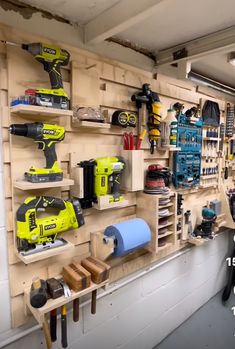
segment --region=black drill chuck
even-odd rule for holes
[[[9,132],[14,135],[22,136],[26,137],[28,132],[28,128],[26,124],[11,124],[9,128]]]
[[[22,136],[35,139],[35,140],[43,136],[43,124],[41,123],[27,123],[25,124],[14,124],[10,125],[9,130],[10,133],[14,135]]]

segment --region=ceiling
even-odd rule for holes
[[[146,49],[156,54],[160,51],[207,35],[235,25],[235,21],[234,0],[224,0],[221,5],[221,0],[155,0],[155,6],[153,0],[148,0],[152,7],[146,16],[141,16],[137,13],[138,21],[128,21],[122,26],[115,25],[118,31],[109,35]],[[22,0],[23,2],[34,6],[65,18],[73,23],[77,23],[84,28],[92,22],[93,30],[97,24],[97,31],[101,26],[105,28],[114,18],[108,10],[116,9],[115,5],[126,4],[126,10],[122,6],[122,14],[119,13],[120,23],[129,10],[130,4],[134,0],[36,0]],[[192,64],[192,69],[202,74],[212,78],[230,86],[235,87],[235,68],[227,62],[227,55],[225,52],[202,57]],[[142,4],[146,3],[142,0],[135,0],[134,4],[137,8]]]
[[[108,8],[112,7],[121,0],[59,0],[24,0],[21,2],[35,6],[37,8],[45,10],[53,14],[55,14],[80,25],[84,25],[99,15]]]

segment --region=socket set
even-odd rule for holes
[[[173,176],[173,183],[176,188],[182,187],[183,188],[189,188],[198,185],[200,181],[201,165],[201,158],[200,153],[179,152],[175,153],[174,152],[173,171],[174,175]]]
[[[180,147],[182,152],[201,152],[202,144],[202,128],[195,125],[188,125],[180,123],[178,123],[177,143],[177,147]]]

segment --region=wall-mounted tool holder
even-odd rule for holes
[[[122,149],[121,154],[125,160],[125,169],[122,175],[121,180],[121,185],[122,189],[129,191],[136,191],[143,190],[144,188],[144,151],[142,150],[123,150]]]
[[[204,188],[217,187],[219,183],[219,176],[220,154],[222,154],[223,149],[220,145],[221,138],[220,137],[221,132],[220,128],[212,126],[208,126],[204,125],[203,128],[202,156],[200,184],[200,188]],[[223,125],[222,128],[223,130]]]
[[[143,193],[137,193],[137,216],[145,220],[149,225],[151,229],[152,235],[151,246],[151,250],[156,253],[160,252],[168,248],[173,248],[177,243],[177,232],[176,228],[177,222],[177,202],[176,195],[171,193],[165,196],[155,195],[151,195]]]
[[[77,292],[73,291],[71,291],[71,295],[72,296],[68,297],[63,296],[53,300],[54,299],[49,299],[45,305],[43,307],[39,308],[35,308],[31,306],[30,301],[30,289],[25,290],[25,303],[29,309],[29,310],[40,325],[44,322],[44,316],[53,310],[61,307],[71,302],[76,299],[88,294],[91,293],[96,290],[104,287],[108,284],[109,280],[107,279],[101,283],[97,284],[91,281],[90,286],[82,290]]]
[[[43,244],[40,249],[32,249],[32,251],[23,252],[19,250],[19,239],[17,236],[18,227],[15,221],[17,211],[27,197],[48,195],[49,197],[51,192],[53,197],[60,197],[62,188],[68,188],[75,183],[74,181],[68,178],[64,178],[60,181],[45,182],[33,183],[21,178],[24,170],[28,170],[33,164],[40,168],[43,160],[43,155],[37,152],[38,157],[28,156],[28,150],[23,149],[19,157],[18,147],[23,145],[25,141],[23,137],[19,137],[12,135],[10,138],[10,143],[12,147],[12,156],[11,154],[12,166],[11,178],[13,185],[13,219],[15,223],[13,223],[14,233],[14,250],[17,257],[26,264],[29,264],[47,258],[52,257],[73,249],[74,245],[65,239],[57,239],[58,245],[48,247],[47,244]],[[49,119],[52,124],[59,124],[63,118],[70,118],[72,114],[72,110],[66,110],[30,105],[22,105],[20,104],[8,109],[10,123],[24,124],[26,122],[28,123],[38,121],[42,123],[47,123]],[[22,155],[24,158],[24,163],[25,169],[18,165]],[[25,193],[20,194],[20,190]],[[33,139],[29,140],[33,142]]]

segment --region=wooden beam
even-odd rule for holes
[[[151,15],[152,15],[154,10],[162,0],[147,0],[143,1],[129,0],[121,0],[120,2],[105,11],[91,21],[85,25],[84,32],[84,39],[85,43],[97,43],[101,42],[107,38],[115,35],[140,22],[144,20]]]
[[[235,26],[210,34],[184,43],[180,45],[175,46],[168,49],[162,50],[157,53],[157,66],[162,66],[171,64],[176,63],[182,61],[188,61],[192,62],[197,60],[207,55],[222,52],[230,52],[235,50]]]

